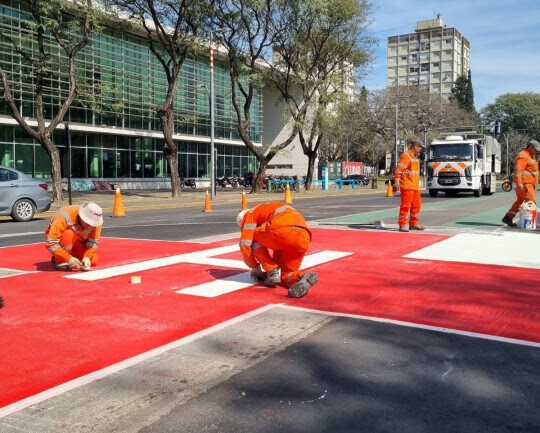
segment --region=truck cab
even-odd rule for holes
[[[427,188],[431,197],[436,197],[439,191],[443,191],[448,196],[454,196],[461,192],[472,192],[475,197],[483,195],[491,195],[495,190],[496,173],[500,172],[500,147],[497,141],[491,137],[472,132],[458,135],[447,135],[433,141],[430,145],[428,153],[427,174]]]

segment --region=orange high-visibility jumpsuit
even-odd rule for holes
[[[401,196],[401,202],[398,223],[400,227],[406,226],[410,211],[410,218],[409,222],[410,228],[418,225],[419,220],[418,216],[421,209],[421,197],[419,187],[420,164],[418,159],[412,150],[408,150],[401,155],[393,176],[394,181],[399,179]]]
[[[535,194],[536,186],[539,182],[539,169],[538,162],[526,148],[519,152],[516,158],[514,168],[514,183],[518,186],[522,186],[522,189],[517,189],[515,190],[517,198],[506,215],[512,219],[517,213],[522,203],[526,201],[532,201],[536,203],[536,198]]]
[[[48,226],[45,230],[45,235],[46,241],[45,246],[54,258],[57,264],[67,262],[73,256],[80,260],[87,256],[90,259],[92,268],[98,264],[98,256],[96,252],[98,245],[101,232],[101,226],[97,227],[88,226],[84,228],[80,225],[78,217],[80,205],[73,205],[60,208],[56,214],[52,217]]]
[[[287,287],[294,285],[305,272],[298,272],[311,240],[311,233],[303,216],[290,206],[278,202],[260,204],[249,210],[244,216],[241,226],[240,251],[242,252],[244,262],[252,269],[260,263],[263,269],[268,272],[277,268],[281,268],[281,282]],[[273,250],[272,256],[268,250]]]

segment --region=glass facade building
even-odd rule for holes
[[[144,36],[111,26],[91,35],[90,43],[78,54],[76,61],[77,82],[81,90],[64,119],[70,126],[72,150],[72,177],[80,178],[116,180],[121,179],[166,179],[168,175],[168,168],[163,152],[163,138],[160,122],[154,108],[163,103],[166,95],[167,81],[162,67],[150,50]],[[187,58],[181,69],[175,103],[176,118],[174,138],[179,146],[179,172],[183,177],[210,178],[210,107],[209,100],[210,76],[209,59],[205,57]],[[231,86],[228,72],[216,59],[214,72],[215,94],[215,147],[217,151],[216,176],[242,175],[248,168],[255,172],[256,161],[239,138],[234,110],[231,101]],[[11,166],[36,178],[50,178],[50,160],[39,143],[35,143],[13,120],[9,108],[2,98],[0,102],[0,165]],[[35,119],[34,92],[31,67],[14,48],[7,38],[0,38],[0,65],[7,74],[13,96],[23,116],[31,122]],[[68,92],[67,58],[51,36],[47,40],[47,50],[51,58],[51,75],[46,79],[44,103],[46,118],[52,118],[58,111]],[[1,0],[0,5],[0,32],[23,46],[25,50],[38,50],[22,3],[17,0]],[[252,105],[250,135],[255,142],[260,143],[262,132],[262,93],[258,93]],[[63,127],[55,131],[53,141],[61,151],[63,176],[67,177],[67,152]]]

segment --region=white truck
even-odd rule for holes
[[[500,173],[501,165],[501,146],[495,138],[470,130],[458,130],[454,132],[443,134],[431,143],[428,150],[427,173],[427,188],[431,197],[437,196],[438,192],[442,191],[448,196],[454,196],[461,192],[472,192],[477,197],[494,194],[496,187],[496,175]]]

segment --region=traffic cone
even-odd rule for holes
[[[287,204],[292,204],[292,197],[288,183],[286,185],[284,203]]]
[[[113,210],[113,217],[125,217],[125,213],[122,196],[120,191],[120,187],[117,187],[116,189],[114,205]]]
[[[247,202],[246,194],[244,189],[242,189],[242,201],[241,210],[245,210],[248,209]]]
[[[207,189],[206,192],[204,207],[203,212],[211,212],[212,210],[211,206],[210,197]]]
[[[392,181],[390,179],[387,184],[387,190],[386,197],[392,197],[394,196],[393,191]]]

